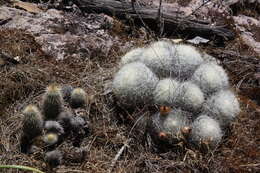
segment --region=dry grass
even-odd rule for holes
[[[111,51],[108,57],[98,57],[91,59],[69,59],[57,62],[53,59],[42,54],[39,47],[31,36],[22,31],[14,30],[0,30],[0,49],[6,51],[13,56],[18,56],[22,57],[22,62],[18,65],[11,65],[5,66],[0,70],[1,80],[1,91],[0,96],[2,115],[0,119],[0,164],[15,164],[35,167],[43,171],[50,172],[108,172],[112,161],[125,142],[132,139],[115,165],[113,172],[255,172],[259,171],[260,155],[259,145],[260,143],[260,118],[254,107],[244,104],[248,101],[241,101],[243,111],[237,119],[230,127],[223,142],[216,150],[206,153],[202,153],[197,149],[188,147],[168,148],[164,151],[155,149],[151,146],[147,144],[146,139],[143,134],[142,127],[146,117],[153,113],[155,109],[146,107],[127,112],[119,108],[114,101],[113,96],[108,87],[117,68],[117,63],[122,52],[118,52],[116,45]],[[87,158],[80,163],[74,163],[68,160],[62,165],[54,170],[49,170],[43,160],[43,150],[31,155],[26,155],[19,152],[19,140],[22,116],[20,113],[24,106],[30,103],[38,103],[46,86],[52,82],[55,82],[84,88],[88,95],[92,97],[91,102],[85,109],[91,123],[91,134],[83,142],[81,146],[87,148]],[[69,140],[62,145],[64,151],[70,151],[69,147]],[[144,121],[135,123],[139,116],[144,116]],[[18,172],[15,170],[0,170],[4,172]],[[235,79],[233,84],[236,85],[239,80]],[[235,70],[242,71],[242,68]],[[249,59],[247,63],[251,63]],[[228,63],[228,60],[223,62]]]

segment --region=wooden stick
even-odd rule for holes
[[[139,20],[143,20],[152,30],[158,31],[158,25],[156,25],[158,18],[158,8],[153,7],[149,6],[135,6],[133,10],[133,4],[130,2],[111,0],[76,0],[75,2],[80,9],[84,12],[92,13],[93,12],[100,13],[104,13],[109,15],[116,16],[117,18],[126,20],[130,18],[142,24]],[[228,29],[224,26],[212,26],[208,21],[204,21],[193,19],[183,16],[178,15],[176,12],[161,12],[161,17],[164,22],[164,30],[163,32],[169,35],[176,32],[180,34],[184,34],[189,36],[193,36],[193,37],[197,35],[203,37],[211,39],[215,39],[219,38],[222,40],[227,40],[234,39],[235,35],[232,31]]]

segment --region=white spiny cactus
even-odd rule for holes
[[[180,105],[181,105],[184,110],[190,111],[194,112],[192,111],[198,112],[201,108],[204,102],[204,95],[203,93],[198,86],[193,83],[189,81],[182,83],[180,88],[180,92],[178,97],[178,101]]]
[[[223,134],[223,133],[218,122],[215,120],[206,115],[200,115],[200,116],[196,118],[192,125],[191,137],[191,141],[198,145],[199,145],[202,143],[207,143],[211,146],[215,146],[221,141]]]
[[[175,106],[177,103],[178,96],[179,92],[180,86],[179,82],[175,80],[170,78],[165,78],[167,79],[160,80],[157,85],[153,93],[154,101],[156,104],[160,105],[171,106]]]
[[[143,51],[144,53],[144,48],[136,48],[134,49],[133,49],[126,53],[121,59],[120,65],[122,68],[122,66],[127,64],[130,63],[134,62],[139,60],[142,55]]]
[[[173,72],[173,59],[175,51],[175,47],[172,43],[165,41],[159,41],[152,44],[144,50],[143,54],[142,55],[139,59],[139,60],[152,70],[152,71],[160,77],[170,76]]]
[[[215,119],[219,121],[221,126],[225,127],[226,126],[239,114],[240,110],[239,102],[238,101],[235,95],[229,90],[221,90],[214,95],[208,99],[204,106],[204,111],[205,111],[211,116]]]
[[[196,70],[191,78],[192,81],[199,86],[206,95],[208,95],[212,94],[212,93],[228,87],[229,86],[228,77],[226,73],[223,68],[215,63],[205,63],[198,67],[198,69]]]
[[[133,62],[122,67],[116,74],[114,78],[113,85],[113,90],[116,96],[121,102],[125,104],[134,105],[140,103],[148,103],[152,101],[152,97],[153,91],[157,84],[159,80],[155,74],[147,67],[143,64],[139,62]]]
[[[162,124],[163,126],[163,130],[165,130],[165,132],[170,133],[176,135],[180,134],[182,128],[185,127],[189,126],[189,122],[188,118],[189,114],[188,113],[183,111],[179,109],[173,109],[169,114],[165,116],[161,115]]]
[[[203,59],[200,52],[195,49],[197,48],[189,45],[179,44],[175,46],[175,50],[173,60],[173,68],[174,76],[182,78],[189,77],[196,69],[199,65],[203,63]]]

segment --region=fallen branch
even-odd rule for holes
[[[158,8],[153,7],[149,6],[135,6],[133,10],[133,4],[130,2],[125,2],[113,0],[76,0],[75,2],[80,9],[84,12],[88,12],[89,13],[93,12],[100,13],[104,13],[110,15],[115,16],[120,19],[124,19],[128,20],[129,18],[139,22],[142,20],[153,30],[158,31]],[[224,26],[212,26],[208,21],[204,21],[192,19],[188,18],[184,16],[182,17],[178,14],[173,12],[169,13],[170,12],[161,12],[161,18],[164,23],[164,34],[170,34],[175,33],[184,34],[188,36],[199,36],[212,39],[221,38],[219,39],[229,40],[234,38],[235,34]]]

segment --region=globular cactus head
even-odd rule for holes
[[[72,118],[71,121],[71,125],[73,130],[77,130],[83,128],[85,127],[83,126],[87,123],[86,122],[83,118],[79,116],[76,116]]]
[[[150,120],[147,125],[147,131],[151,136],[154,142],[156,142],[156,143],[161,140],[170,142],[171,143],[177,143],[180,139],[179,137],[181,136],[185,129],[185,128],[190,126],[190,122],[189,118],[190,114],[187,112],[183,111],[179,109],[172,109],[168,107],[164,106],[163,106],[161,107],[160,108],[160,112],[155,114],[151,116]],[[187,132],[188,134],[188,130],[186,130],[185,133]]]
[[[147,103],[149,104],[152,100],[152,93],[158,81],[158,79],[156,75],[147,67],[143,64],[139,62],[133,62],[122,67],[116,74],[113,81],[113,91],[115,95],[124,105],[133,106],[137,105],[141,103]]]
[[[83,107],[86,103],[86,92],[81,88],[77,88],[73,90],[71,94],[70,104],[71,108],[76,108]]]
[[[56,121],[46,121],[44,127],[44,128],[48,134],[49,133],[64,134],[64,130],[60,123]]]
[[[196,118],[192,125],[191,140],[192,142],[198,146],[202,144],[202,143],[207,144],[211,147],[215,147],[221,140],[223,135],[223,133],[218,122],[210,117],[206,115],[200,115],[200,116]]]
[[[45,155],[44,159],[47,164],[51,167],[56,167],[62,163],[63,156],[61,152],[59,150],[55,150],[53,151],[47,152]]]
[[[44,135],[43,140],[47,145],[53,145],[57,143],[59,139],[59,137],[57,133],[48,133]]]
[[[153,71],[156,75],[160,77],[164,77],[168,76],[172,74],[174,70],[173,67],[173,59],[175,51],[175,47],[171,42],[167,41],[159,41],[153,43],[145,49],[142,55],[139,59],[139,61],[143,63]]]
[[[66,134],[67,133],[71,130],[71,119],[73,118],[73,114],[72,113],[67,111],[64,111],[60,113],[58,117],[58,122],[63,128]]]
[[[193,46],[181,44],[177,44],[176,46],[175,44],[175,50],[173,58],[173,73],[175,77],[181,78],[185,78],[190,77],[197,67],[203,63],[203,59],[200,52]]]
[[[190,116],[188,112],[183,111],[179,109],[174,109],[166,116],[162,116],[162,127],[164,131],[173,135],[176,136],[179,134],[180,134],[182,128],[188,126],[189,126],[189,116]]]
[[[70,85],[63,85],[61,89],[61,93],[64,101],[69,102],[70,98],[71,98],[71,94],[74,88]]]
[[[24,116],[22,130],[24,135],[28,137],[29,141],[30,140],[40,135],[41,135],[43,128],[43,122],[41,114],[37,107],[33,105],[29,105],[23,110],[23,114]]]
[[[176,106],[178,98],[180,86],[179,82],[175,80],[170,78],[165,78],[167,79],[160,80],[156,86],[155,90],[153,91],[153,95],[154,103],[159,105],[163,105],[171,107],[172,106]]]
[[[216,93],[208,99],[204,105],[204,110],[208,115],[217,120],[218,120],[221,126],[221,127],[225,127],[239,114],[240,110],[240,109],[239,103],[235,95],[229,90],[222,90]]]
[[[63,109],[63,100],[61,92],[61,88],[58,86],[54,84],[52,84],[48,86],[45,93],[43,97],[43,114],[46,120],[55,120],[62,111]]]
[[[209,95],[220,90],[228,87],[229,85],[228,77],[226,73],[223,68],[215,63],[206,63],[201,65],[200,65],[191,78],[192,81],[200,87],[203,92],[207,95]]]
[[[137,48],[133,49],[125,54],[121,59],[120,64],[120,66],[124,66],[123,65],[131,63],[139,60],[142,55],[143,51],[144,53],[144,48]]]
[[[181,104],[182,109],[187,110],[185,111],[195,112],[199,112],[201,109],[205,99],[204,100],[204,95],[200,88],[196,85],[193,83],[189,81],[185,82],[184,81],[181,85],[178,97],[178,102],[180,106]]]

